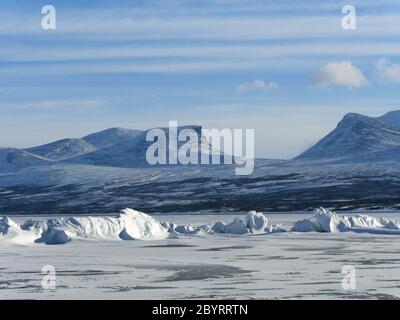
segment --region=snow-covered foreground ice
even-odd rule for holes
[[[179,225],[168,222],[163,223],[144,213],[131,209],[125,209],[116,217],[81,217],[55,218],[42,221],[30,219],[19,224],[7,217],[0,217],[0,245],[15,245],[44,243],[48,245],[58,245],[65,244],[73,240],[115,240],[157,240],[176,237],[181,235],[220,234],[261,234],[286,231],[277,226],[270,225],[267,218],[261,213],[252,211],[241,217],[236,217],[230,224],[219,221],[213,225],[207,224],[196,227],[189,224]]]
[[[85,298],[159,299],[192,298],[367,298],[375,299],[400,297],[400,240],[399,235],[349,232],[271,232],[260,214],[238,217],[249,226],[253,223],[256,228],[245,234],[205,232],[204,224],[225,226],[224,231],[241,224],[231,216],[194,216],[188,215],[155,217],[160,221],[168,221],[169,227],[174,226],[175,232],[167,238],[149,241],[112,241],[99,237],[88,241],[81,235],[62,245],[28,244],[31,240],[26,233],[16,241],[10,243],[11,235],[25,230],[18,227],[31,228],[35,223],[23,223],[27,218],[15,218],[16,223],[3,219],[0,223],[0,232],[7,234],[0,248],[0,298],[36,299]],[[275,225],[282,223],[284,229],[289,230],[300,220],[316,219],[315,215],[276,214],[265,216]],[[44,290],[41,285],[42,277],[41,271],[44,265],[55,266],[57,288],[53,290]],[[351,264],[356,270],[356,290],[346,290],[342,289],[342,267]],[[384,224],[387,220],[382,218],[358,220],[353,215],[344,219],[357,223],[369,224],[372,230],[393,229],[395,222]],[[342,224],[334,214],[321,211],[316,213],[319,227],[328,228]],[[95,220],[79,220],[78,225],[92,225],[86,231],[92,235]],[[72,218],[64,218],[70,232],[78,232]],[[112,229],[96,229],[95,234],[103,236]],[[57,228],[66,228],[57,218]],[[141,222],[160,224],[146,218]],[[99,219],[118,219],[118,218],[93,217]],[[337,229],[317,231],[341,231]],[[36,226],[44,224],[37,221]],[[144,234],[138,233],[136,238]],[[222,219],[224,224],[218,223]]]
[[[73,240],[114,240],[156,240],[179,237],[185,235],[198,235],[221,234],[244,235],[264,234],[284,232],[327,232],[331,233],[342,232],[360,232],[364,233],[400,235],[400,222],[381,218],[376,218],[365,215],[358,215],[354,217],[341,216],[329,210],[322,208],[315,210],[314,215],[310,218],[295,222],[292,228],[286,230],[279,225],[272,225],[263,213],[251,211],[241,217],[236,217],[228,223],[218,221],[212,224],[205,224],[198,226],[187,224],[178,225],[167,221],[163,223],[144,213],[129,208],[121,211],[117,217],[67,217],[48,219],[44,221],[29,219],[22,223],[16,223],[8,217],[0,217],[0,245],[15,245],[44,243],[50,245],[58,245],[65,244]]]

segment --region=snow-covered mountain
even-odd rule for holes
[[[127,142],[143,133],[144,131],[119,128],[112,128],[98,132],[79,138],[69,138],[30,148],[23,149],[13,148],[0,148],[0,173],[7,173],[16,171],[22,168],[28,167],[48,165],[74,158],[79,156],[97,151],[119,143]]]
[[[335,129],[316,144],[304,152],[295,159],[300,160],[320,160],[344,158],[351,158],[371,153],[376,155],[377,153],[395,149],[400,146],[400,128],[393,125],[398,117],[399,113],[386,114],[385,116],[378,118],[374,118],[354,113],[349,113],[341,120]],[[393,152],[388,152],[388,157]],[[384,157],[381,153],[380,160]]]
[[[400,210],[400,129],[395,122],[400,113],[393,112],[378,118],[374,118],[352,113],[345,116],[334,131],[294,160],[274,160],[256,159],[254,173],[250,176],[234,176],[234,166],[148,166],[145,157],[147,147],[154,142],[145,141],[147,131],[132,131],[121,129],[111,129],[75,140],[69,139],[30,149],[41,154],[10,148],[0,150],[0,212],[7,214],[74,214],[115,213],[128,206],[147,212],[224,212],[256,210],[271,211],[306,210],[321,206],[339,209],[367,208],[376,209],[388,208]],[[194,148],[203,153],[208,153],[208,142],[202,143],[195,142]],[[192,126],[177,129],[189,128],[195,129],[201,142],[205,139],[200,133],[201,128]]]
[[[146,152],[148,148],[153,142],[146,141],[146,136],[149,130],[144,131],[119,128],[111,128],[88,135],[81,138],[71,138],[59,140],[51,143],[35,147],[24,149],[11,148],[3,149],[0,153],[0,172],[12,172],[25,167],[47,165],[57,163],[78,164],[130,168],[148,166],[146,158]],[[205,138],[201,133],[201,126],[182,126],[177,128],[178,133],[185,129],[193,129],[197,134],[198,142],[191,146],[191,150],[198,152],[200,154],[221,154],[216,150],[212,149]],[[167,158],[169,154],[168,147],[169,141],[168,128],[158,128],[164,131],[166,137],[167,147]],[[178,142],[178,148],[181,146],[187,142]]]
[[[133,139],[143,133],[144,131],[119,128],[111,128],[88,135],[81,138],[69,138],[60,140],[47,144],[31,148],[25,149],[28,152],[56,161],[60,161],[72,158],[99,150],[103,148],[106,148],[118,143],[127,142]]]
[[[69,139],[71,138],[61,140],[51,143],[36,147],[25,149],[26,151],[39,156],[56,161],[60,161],[83,154],[95,151],[96,149],[93,145],[89,143],[82,139]]]
[[[122,142],[116,143],[104,148],[99,149],[93,152],[66,160],[67,163],[114,167],[131,168],[149,166],[148,162],[146,159],[146,152],[150,145],[154,144],[154,141],[146,141],[146,137],[149,130],[145,131],[137,132],[130,138],[124,138]],[[201,133],[201,126],[181,126],[177,128],[178,135],[183,129],[189,129],[194,130],[197,134],[198,141],[192,141],[191,150],[195,151],[199,154],[203,153],[208,154],[213,152],[216,153],[217,151],[212,149],[208,142]],[[169,152],[169,141],[168,128],[156,128],[164,131],[166,138],[166,155],[168,160]],[[177,145],[178,149],[187,142],[180,142]],[[177,152],[175,149],[173,152]]]

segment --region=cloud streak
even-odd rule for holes
[[[159,46],[161,45],[143,46],[136,46],[116,45],[111,48],[107,47],[98,47],[95,45],[89,46],[84,44],[76,48],[69,46],[52,46],[44,50],[35,46],[20,45],[3,47],[0,50],[0,59],[4,62],[52,62],[97,60],[114,59],[137,59],[176,58],[190,58],[194,59],[198,58],[217,59],[263,59],[270,58],[332,56],[340,55],[363,56],[392,55],[396,55],[400,53],[400,44],[391,42],[383,43],[380,41],[369,41],[356,43],[343,41],[337,42],[332,41],[323,45],[312,42],[302,42],[296,45],[241,45],[227,44],[187,46],[179,45]]]

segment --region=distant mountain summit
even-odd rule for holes
[[[400,121],[398,125],[395,124],[400,120],[400,111],[395,111],[378,118],[370,117],[355,113],[350,113],[344,116],[335,129],[313,146],[295,158],[301,160],[309,160],[332,159],[348,157],[352,157],[365,154],[372,153],[376,155],[386,150],[392,150],[400,146]]]
[[[149,165],[146,159],[146,152],[150,145],[154,144],[154,141],[146,141],[146,137],[149,130],[144,131],[139,131],[134,133],[131,138],[122,137],[120,142],[77,157],[67,159],[66,162],[70,163],[92,165],[129,168],[138,167],[144,167]],[[196,132],[198,139],[196,143],[190,147],[194,151],[200,155],[201,153],[208,154],[217,151],[212,149],[208,142],[202,135],[202,130],[201,126],[195,126],[181,126],[176,128],[178,133],[185,129],[190,129]],[[167,149],[166,156],[168,159],[169,153],[169,141],[168,128],[155,128],[164,131],[166,138]],[[188,142],[179,142],[177,146],[178,148]],[[173,152],[177,152],[177,150],[172,150]]]
[[[118,128],[112,128],[108,129],[88,135],[81,139],[85,141],[90,144],[97,149],[105,148],[121,142],[128,141],[138,136],[144,132],[140,130],[126,129],[116,127]]]

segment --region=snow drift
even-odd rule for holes
[[[34,231],[26,231],[22,229],[19,225],[8,217],[0,217],[0,245],[14,244],[19,245],[24,245],[32,243],[38,235],[38,232]]]
[[[353,217],[339,215],[327,209],[321,208],[314,211],[314,216],[308,219],[302,220],[295,223],[291,231],[308,232],[312,231],[317,232],[328,232],[332,233],[341,232],[347,232],[349,231],[363,233],[386,234],[400,234],[400,222],[384,219],[386,218],[377,218],[366,215],[358,215]]]
[[[189,224],[190,225],[178,225],[173,223],[167,222],[163,222],[162,224],[168,231],[171,235],[181,235],[179,234],[194,235],[207,234],[211,232],[211,226],[209,225],[203,225],[196,227]]]
[[[51,219],[43,222],[31,220],[19,225],[7,217],[0,218],[0,243],[19,243],[23,244],[32,243],[59,244],[64,244],[74,239],[103,240],[155,240],[164,239],[169,236],[168,230],[161,225],[162,224],[150,216],[141,212],[130,209],[124,209],[118,217],[79,217],[57,218]]]
[[[265,233],[280,232],[285,231],[278,226],[274,226],[269,224],[268,220],[262,213],[254,211],[249,211],[244,218],[235,218],[233,222],[226,224],[220,221],[215,223],[212,228],[212,231],[216,233],[237,234],[260,234]]]
[[[130,209],[124,209],[118,217],[74,217],[48,220],[41,236],[36,242],[43,242],[47,244],[60,244],[68,242],[73,238],[82,239],[107,240],[156,240],[168,238],[168,231],[156,220],[150,216],[141,212]]]

